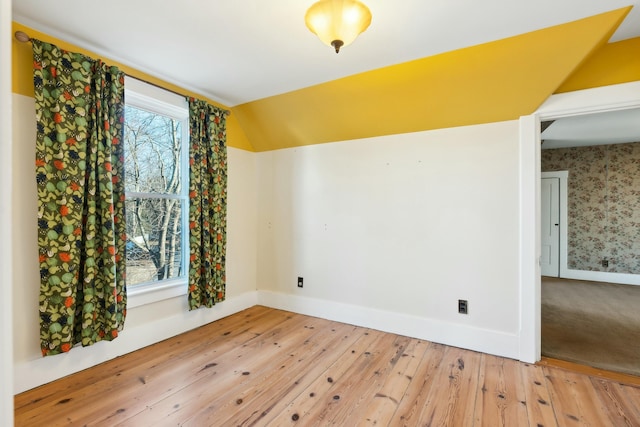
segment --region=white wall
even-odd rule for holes
[[[14,238],[12,247],[14,276],[13,305],[15,383],[14,390],[17,393],[102,362],[252,306],[257,303],[256,287],[257,267],[256,239],[257,229],[256,204],[256,160],[255,153],[229,148],[228,248],[227,265],[227,300],[211,309],[201,309],[189,312],[186,295],[129,309],[124,330],[116,341],[102,342],[86,348],[76,348],[66,354],[42,358],[39,343],[38,296],[40,279],[38,271],[36,225],[36,188],[34,172],[35,150],[35,107],[34,98],[13,94],[13,126],[14,132],[13,155],[13,222]]]
[[[513,121],[287,149],[258,154],[259,208],[258,261],[260,301],[264,304],[515,358],[519,355],[519,216],[518,121]],[[469,315],[457,314],[457,299],[469,300]],[[304,276],[304,289],[296,288],[297,276]]]
[[[0,245],[0,324],[3,343],[0,347],[0,426],[13,426],[13,358],[12,351],[13,347],[12,338],[13,333],[12,324],[12,291],[13,277],[12,248],[6,244]],[[5,157],[11,158],[12,148],[11,93],[12,79],[11,56],[11,27],[12,5],[10,0],[0,0],[0,151]],[[12,179],[12,162],[5,162],[0,170],[0,216],[0,242],[7,242],[12,240],[12,210],[10,205],[13,189],[11,185]]]

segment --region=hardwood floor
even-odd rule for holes
[[[288,425],[393,426],[640,426],[640,386],[545,365],[531,365],[512,360],[359,327],[257,306],[208,325],[19,395],[15,399],[15,422],[17,426],[89,425],[96,426],[160,426],[169,425],[202,426],[284,426]]]

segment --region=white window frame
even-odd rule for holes
[[[181,122],[183,147],[181,159],[182,177],[181,194],[176,198],[183,198],[182,209],[182,236],[181,240],[182,246],[181,250],[182,256],[183,273],[181,277],[127,286],[127,307],[131,308],[148,304],[167,299],[187,295],[188,283],[189,260],[188,195],[188,169],[188,145],[189,117],[188,104],[185,97],[176,94],[128,76],[125,79],[125,104],[162,115],[171,117]],[[126,192],[126,197],[135,197],[141,195],[137,193]]]

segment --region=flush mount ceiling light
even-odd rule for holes
[[[371,21],[371,13],[367,6],[356,0],[320,0],[309,8],[305,16],[305,22],[310,31],[317,35],[323,43],[333,47],[337,54],[341,47],[348,45],[353,42],[358,35],[367,29]]]

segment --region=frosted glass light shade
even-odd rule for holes
[[[316,34],[320,39],[324,43],[335,48],[337,54],[339,51],[340,47],[348,45],[353,42],[358,35],[367,29],[371,21],[371,13],[367,6],[356,0],[320,0],[309,8],[305,16],[305,22],[310,31]]]

